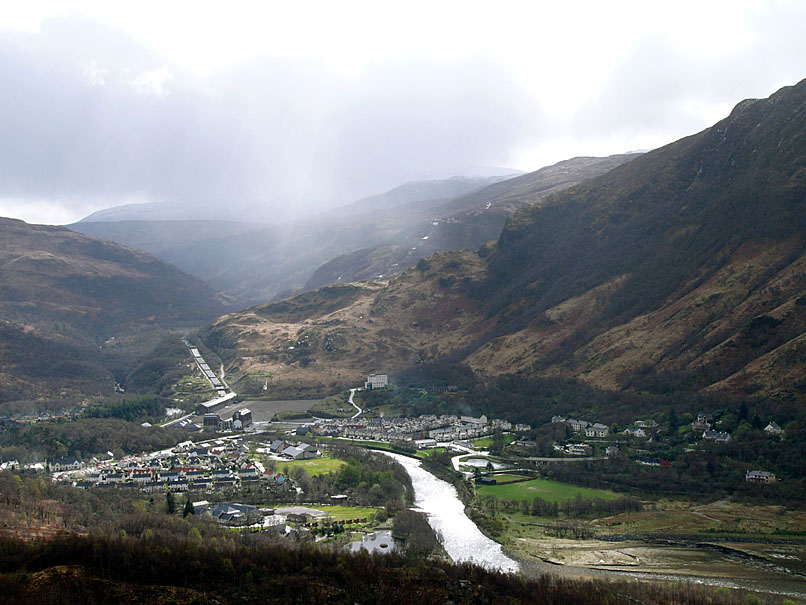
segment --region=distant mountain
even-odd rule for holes
[[[112,392],[115,381],[122,381],[128,368],[161,338],[167,328],[198,325],[227,309],[215,293],[200,281],[144,252],[82,235],[61,227],[30,225],[18,220],[0,218],[0,382],[0,401],[45,396],[74,397],[97,392]]]
[[[79,221],[81,223],[115,222],[124,221],[157,221],[218,220],[222,218],[218,207],[211,205],[197,204],[193,205],[186,202],[150,202],[119,205],[94,212]]]
[[[278,297],[340,281],[338,277],[349,274],[352,280],[395,274],[437,250],[475,247],[498,236],[507,216],[515,206],[509,203],[493,208],[477,208],[478,200],[462,194],[485,191],[490,184],[497,188],[491,194],[505,194],[508,190],[501,176],[465,177],[408,183],[383,194],[303,220],[279,225],[255,225],[244,222],[210,221],[110,221],[130,214],[95,214],[69,227],[76,231],[145,249],[247,305],[268,301]],[[632,158],[624,155],[611,158],[582,158],[570,161],[574,168],[547,169],[526,182],[515,179],[518,188],[534,187],[533,199],[539,199],[539,193],[573,185]],[[357,267],[330,270],[329,261],[364,250],[374,250],[372,263],[366,263],[363,270]],[[350,262],[337,260],[336,266],[346,266]],[[463,217],[465,206],[473,212]],[[89,219],[105,219],[98,223]]]
[[[778,395],[804,400],[806,386],[806,80],[764,99],[740,102],[729,117],[702,132],[636,158],[600,176],[534,202],[528,187],[496,198],[480,191],[470,195],[492,211],[498,199],[523,208],[510,217],[497,243],[474,252],[442,253],[421,260],[388,284],[331,286],[299,297],[221,317],[203,332],[203,338],[228,362],[228,374],[247,390],[258,377],[270,376],[275,390],[325,391],[353,384],[369,371],[392,372],[419,363],[445,359],[468,363],[478,375],[512,375],[577,379],[604,389],[650,392],[711,392]],[[381,251],[363,251],[331,268],[346,275]]]
[[[497,176],[481,177],[463,177],[459,176],[448,179],[417,181],[408,182],[387,192],[361,199],[353,203],[339,208],[327,214],[342,216],[381,211],[411,203],[431,200],[452,199],[501,181],[512,178],[514,174]]]
[[[168,250],[178,247],[187,246],[200,242],[219,239],[265,228],[266,226],[228,221],[200,220],[127,220],[92,222],[88,217],[66,227],[73,231],[90,236],[115,242],[130,247],[141,249],[157,256]]]

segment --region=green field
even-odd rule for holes
[[[524,475],[510,474],[496,474],[492,476],[495,478],[499,484],[504,483],[516,481],[520,481],[528,477]]]
[[[475,446],[482,448],[489,448],[493,443],[493,436],[487,436],[482,438],[476,439],[472,441]],[[504,445],[511,443],[516,440],[515,435],[509,434],[503,434],[502,436]]]
[[[431,453],[441,453],[446,451],[446,448],[442,447],[435,448],[431,448],[419,450],[414,454],[417,457],[423,459],[427,458]]]
[[[352,506],[334,505],[321,505],[317,504],[312,507],[327,513],[336,521],[349,519],[362,518],[367,518],[371,523],[377,510],[377,508]]]
[[[315,415],[318,413],[323,413],[333,417],[342,418],[348,418],[354,415],[356,411],[348,401],[348,393],[330,396],[318,402],[317,404],[310,408],[309,412]]]
[[[608,491],[585,488],[544,479],[535,479],[528,481],[504,485],[492,485],[478,486],[476,491],[479,495],[492,496],[502,499],[524,501],[532,501],[536,496],[545,500],[561,502],[575,497],[578,493],[584,498],[594,498],[611,499],[618,496]]]
[[[334,472],[338,472],[341,468],[347,464],[345,461],[324,456],[307,460],[302,460],[274,461],[276,465],[277,471],[283,471],[287,468],[291,470],[295,468],[304,468],[309,475],[312,476]]]

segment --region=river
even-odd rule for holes
[[[583,566],[549,564],[537,559],[528,561],[531,573],[545,573],[605,579],[637,579],[666,582],[686,582],[722,587],[747,589],[801,599],[805,598],[803,576],[791,569],[777,568],[754,561],[728,556],[713,549],[642,543],[631,545],[649,552],[641,552],[642,559],[648,554],[660,562],[654,570],[637,568],[618,570],[610,568],[599,569]],[[474,562],[486,568],[512,572],[519,572],[520,564],[503,553],[501,545],[487,538],[465,514],[464,507],[454,487],[423,469],[419,460],[397,454],[382,452],[398,461],[407,471],[414,486],[416,507],[428,514],[429,524],[441,535],[444,549],[454,562]],[[672,573],[656,573],[664,568]],[[628,546],[624,544],[618,547],[623,550]],[[689,573],[675,573],[685,570]]]
[[[454,487],[421,468],[421,461],[405,456],[384,452],[400,463],[406,470],[410,476],[415,493],[415,506],[428,514],[429,525],[442,537],[442,543],[446,552],[454,562],[472,562],[489,569],[494,569],[510,572],[516,572],[520,569],[518,563],[505,555],[502,550],[501,545],[486,537],[465,514],[464,507]]]

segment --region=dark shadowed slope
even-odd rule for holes
[[[408,204],[397,209],[398,220],[404,222],[408,217],[419,216],[427,222],[415,233],[411,233],[407,239],[400,238],[389,244],[361,249],[333,258],[317,269],[305,285],[306,290],[334,283],[393,276],[415,264],[421,259],[441,250],[475,249],[488,241],[497,239],[508,216],[516,210],[525,206],[540,204],[552,194],[601,175],[615,167],[635,159],[639,154],[623,154],[603,158],[585,157],[570,159],[527,174],[495,183],[468,194],[439,203],[429,202],[424,214],[423,204]]]

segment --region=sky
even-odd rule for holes
[[[574,156],[601,155],[655,148],[712,125],[744,98],[764,97],[806,76],[805,1],[561,2],[418,2],[245,2],[165,1],[111,2],[101,0],[3,3],[0,12],[0,214],[37,223],[66,224],[105,207],[156,201],[190,217],[212,215],[242,220],[282,221],[379,193],[410,180],[536,169]]]

